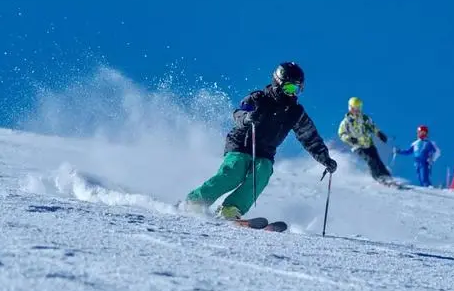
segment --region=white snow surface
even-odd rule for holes
[[[119,165],[112,161],[106,169],[93,158],[102,154],[94,149],[102,149],[106,162],[109,155],[125,158],[138,149],[122,148],[102,141],[68,139],[0,129],[1,216],[0,249],[0,290],[382,290],[452,290],[454,285],[454,236],[453,231],[454,201],[452,193],[433,189],[417,189],[413,191],[398,191],[374,184],[366,175],[354,171],[345,156],[334,153],[340,164],[339,171],[334,175],[326,237],[321,236],[327,181],[319,182],[321,168],[309,159],[278,161],[272,181],[248,216],[264,215],[272,220],[285,220],[291,225],[288,232],[276,233],[240,228],[207,216],[203,217],[175,211],[171,204],[185,197],[177,179],[170,172],[150,173],[120,160]],[[136,192],[120,184],[133,177],[137,172],[150,186],[150,193]],[[103,175],[116,167],[123,167],[125,180],[118,182]],[[153,186],[170,188],[158,194],[153,193]],[[93,173],[87,173],[84,167],[92,169]]]
[[[53,133],[48,135],[0,129],[0,290],[173,290],[178,291],[253,290],[454,290],[454,193],[436,189],[395,190],[376,184],[351,155],[330,150],[340,166],[334,176],[325,238],[321,236],[327,192],[328,179],[319,182],[323,167],[306,155],[292,159],[277,158],[270,183],[246,217],[264,216],[271,220],[285,220],[290,229],[282,234],[237,227],[212,217],[179,212],[172,206],[215,172],[222,160],[224,135],[220,129],[231,116],[230,102],[222,92],[210,90],[189,90],[186,86],[180,99],[192,101],[182,107],[173,103],[174,95],[164,81],[160,93],[148,92],[113,69],[101,68],[96,74],[58,91],[43,88],[38,97],[41,107],[29,124],[32,128]],[[67,134],[75,131],[85,138]],[[221,199],[212,206],[211,211],[220,203]]]

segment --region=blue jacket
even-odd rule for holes
[[[414,158],[415,158],[416,162],[422,163],[426,162],[430,164],[434,162],[440,155],[440,151],[434,142],[430,141],[427,139],[418,139],[413,142],[409,148],[405,150],[397,150],[397,154],[408,155],[413,154]]]

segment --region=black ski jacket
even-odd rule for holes
[[[314,123],[305,111],[302,105],[297,103],[297,98],[290,97],[282,93],[278,94],[270,84],[264,90],[254,91],[242,100],[240,108],[234,111],[233,116],[235,123],[235,127],[228,133],[226,138],[225,153],[230,152],[240,152],[252,154],[252,145],[251,122],[254,122],[256,129],[256,156],[269,159],[274,162],[277,147],[282,143],[292,129],[295,133],[297,138],[303,146],[313,157],[317,161],[326,166],[329,159],[329,151],[323,140],[318,133]]]

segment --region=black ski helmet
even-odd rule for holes
[[[280,87],[287,82],[301,84],[304,88],[304,83],[305,79],[303,69],[294,62],[284,62],[279,65],[276,69],[273,74],[273,86]]]

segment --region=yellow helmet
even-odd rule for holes
[[[352,97],[349,99],[348,106],[350,112],[352,110],[357,111],[362,111],[363,102],[357,97]]]

